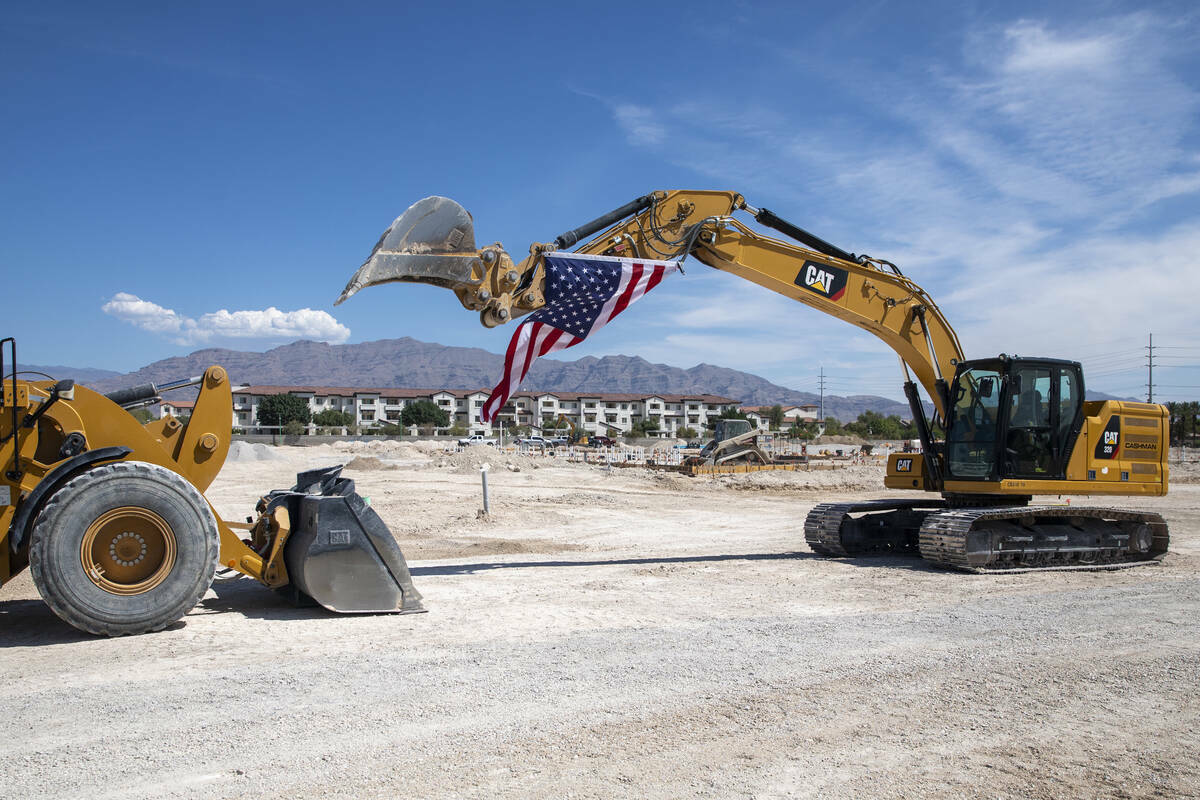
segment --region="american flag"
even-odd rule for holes
[[[678,263],[559,252],[544,255],[545,279],[545,305],[528,316],[515,331],[507,349],[503,376],[481,409],[480,416],[484,422],[492,421],[528,373],[534,358],[573,346],[593,334],[678,268]]]

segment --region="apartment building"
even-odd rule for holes
[[[782,406],[784,419],[782,428],[787,429],[795,422],[809,422],[818,420],[820,407],[816,404],[805,404],[797,406],[786,405]],[[740,410],[746,414],[747,418],[763,431],[769,430],[769,419],[772,406],[743,406]]]
[[[164,399],[159,406],[159,418],[169,415],[177,418],[184,417],[190,417],[194,409],[195,405],[195,401],[169,400]]]
[[[314,414],[332,408],[351,415],[357,425],[398,424],[405,405],[427,399],[447,412],[452,423],[487,436],[520,425],[540,428],[563,417],[578,428],[592,434],[621,435],[644,419],[655,419],[659,436],[675,436],[680,428],[692,428],[700,433],[711,419],[738,405],[737,400],[709,394],[682,395],[672,394],[550,392],[518,391],[509,400],[491,425],[479,421],[479,413],[489,394],[488,390],[370,388],[256,385],[237,387],[233,390],[233,425],[247,430],[259,427],[257,408],[263,397],[285,393],[305,398]]]

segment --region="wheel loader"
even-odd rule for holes
[[[231,444],[232,398],[229,376],[219,365],[208,368],[203,375],[162,385],[146,384],[104,395],[69,380],[25,380],[16,373],[16,340],[0,339],[0,376],[4,376],[0,430],[0,586],[29,567],[36,589],[55,614],[83,632],[111,636],[160,630],[188,613],[209,589],[217,569],[248,576],[299,604],[315,603],[340,613],[416,613],[424,610],[400,548],[381,519],[335,466],[300,473],[293,488],[267,492],[244,522],[223,520],[203,494],[221,469]],[[199,386],[193,413],[185,422],[170,416],[141,424],[129,410],[159,401],[161,392]]]
[[[465,308],[478,312],[483,326],[495,327],[544,307],[547,255],[571,253],[639,260],[682,260],[687,256],[867,330],[899,355],[905,393],[922,442],[921,452],[890,454],[884,486],[924,493],[924,497],[862,502],[833,501],[815,506],[804,522],[804,536],[814,552],[835,557],[869,552],[912,551],[934,563],[963,570],[1108,568],[1158,561],[1170,543],[1165,520],[1157,513],[1114,506],[1031,504],[1033,496],[1090,495],[1153,497],[1168,493],[1167,412],[1161,404],[1115,401],[1086,401],[1083,370],[1077,361],[1011,356],[966,360],[956,334],[930,296],[891,261],[848,252],[730,191],[671,190],[646,194],[546,243],[533,243],[527,256],[516,263],[499,242],[476,248],[471,214],[450,198],[433,196],[417,202],[393,222],[338,298],[339,304],[363,288],[389,282],[425,283],[452,290]],[[745,214],[791,241],[759,233],[734,214]],[[929,419],[916,384],[923,387],[935,412]]]

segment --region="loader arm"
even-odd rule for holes
[[[763,209],[754,208],[737,192],[673,190],[650,193],[546,243],[534,243],[521,261],[515,263],[499,242],[476,249],[471,216],[451,199],[431,196],[413,205],[385,232],[371,256],[350,281],[338,303],[366,286],[395,281],[425,283],[452,289],[464,307],[480,312],[481,323],[490,328],[534,311],[544,305],[542,259],[546,252],[575,248],[574,252],[652,259],[675,259],[690,255],[706,265],[733,274],[867,330],[892,348],[917,381],[923,386],[944,420],[947,410],[947,384],[963,354],[956,334],[928,293],[887,261],[849,253]],[[797,243],[762,235],[732,216],[736,212],[748,213],[759,223],[784,233]]]

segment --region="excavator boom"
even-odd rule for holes
[[[579,245],[574,252],[652,259],[681,259],[688,254],[707,265],[734,274],[870,331],[894,350],[928,394],[941,415],[947,410],[945,382],[963,356],[957,336],[930,296],[887,261],[851,254],[763,209],[754,208],[736,191],[670,191],[650,193],[547,242],[530,245],[529,254],[516,263],[500,243],[476,248],[472,216],[454,201],[443,197],[428,197],[414,204],[392,223],[336,301],[340,304],[364,287],[391,282],[421,282],[453,290],[464,307],[480,312],[481,323],[490,328],[537,310],[544,304],[542,258],[546,253]],[[740,211],[794,239],[794,243],[759,234],[732,215]]]

